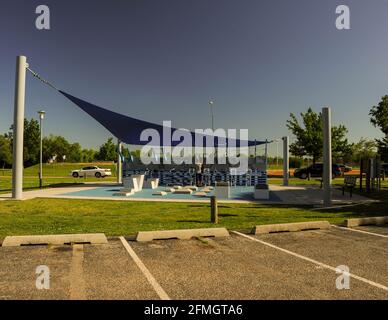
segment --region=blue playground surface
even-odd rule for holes
[[[119,191],[122,188],[119,186],[111,186],[107,187],[97,187],[93,189],[84,190],[62,194],[66,196],[93,197],[99,197],[117,199],[117,198],[138,199],[151,199],[155,200],[160,199],[183,200],[193,200],[191,201],[205,200],[214,195],[214,191],[210,192],[204,197],[200,197],[188,194],[176,194],[168,192],[166,196],[161,196],[153,195],[154,192],[159,191],[163,191],[168,187],[162,186],[155,189],[144,189],[130,196],[114,196],[113,194]],[[252,186],[248,187],[244,186],[237,186],[235,187],[231,187],[231,195],[229,199],[219,199],[222,200],[235,200],[256,201],[253,196],[254,187]],[[270,191],[270,200],[259,200],[262,201],[279,201],[279,199]],[[200,187],[199,191],[202,189]]]

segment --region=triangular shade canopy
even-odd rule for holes
[[[213,146],[212,144],[209,145],[208,138],[212,139],[212,136],[201,134],[180,129],[164,127],[160,125],[141,120],[123,115],[97,106],[59,90],[59,92],[70,100],[88,114],[96,120],[121,141],[130,145],[144,145],[148,144],[154,146],[174,146],[178,145],[188,147],[200,146]],[[245,141],[241,144],[242,140],[238,139],[229,139],[215,136],[214,139],[214,147],[223,147],[228,146],[233,147],[261,145],[267,141]],[[147,129],[152,129],[160,135],[160,141],[152,141],[150,144],[149,140],[142,141],[141,136],[142,132]],[[171,141],[170,134],[176,135],[178,141]],[[180,137],[181,134],[185,136],[191,136],[191,139]],[[164,133],[167,137],[162,137]],[[165,134],[168,130],[169,135]]]

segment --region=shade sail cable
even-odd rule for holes
[[[40,76],[39,74],[32,70],[28,67],[25,68],[34,76],[34,77],[38,79],[45,84],[58,91],[60,90],[57,88],[49,82]]]

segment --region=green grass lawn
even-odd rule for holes
[[[45,234],[92,232],[103,232],[109,235],[130,235],[139,231],[169,229],[215,227],[210,222],[210,208],[208,204],[194,203],[150,202],[129,202],[100,200],[54,199],[35,199],[23,201],[0,201],[0,238],[10,235]],[[348,218],[354,217],[387,215],[388,195],[388,180],[386,179],[380,192],[375,192],[367,195],[372,198],[382,200],[380,202],[328,210],[315,210],[308,206],[300,206],[241,204],[223,204],[219,206],[220,226],[235,229],[249,229],[258,224],[264,224],[294,222],[313,220],[328,220],[332,223],[339,223]],[[78,183],[82,183],[83,179],[49,177],[44,179],[45,187],[56,187]],[[11,192],[11,176],[0,176],[0,193]],[[38,185],[38,179],[34,177],[24,177],[24,190],[36,189]],[[317,180],[306,181],[292,178],[289,184],[320,184]],[[270,183],[281,183],[282,179],[269,179]],[[342,184],[343,179],[335,179],[333,183]],[[88,178],[88,182],[96,179]]]
[[[103,181],[108,182],[116,181],[116,166],[113,164],[104,164],[94,163],[88,164],[66,163],[58,163],[54,164],[43,164],[43,187],[55,187],[59,186],[89,182]],[[112,170],[112,176],[98,179],[94,177],[74,178],[70,176],[70,172],[88,165],[98,165],[104,168],[108,168]],[[24,169],[23,190],[31,190],[39,188],[39,181],[38,176],[39,168],[38,164]],[[0,193],[10,193],[12,188],[11,181],[12,171],[9,169],[0,169]]]
[[[131,235],[138,231],[172,229],[214,227],[215,225],[210,223],[210,205],[199,203],[146,202],[131,202],[96,200],[58,199],[45,199],[41,198],[24,201],[0,201],[0,238],[10,235],[45,234],[104,232],[108,235]],[[382,202],[328,210],[314,210],[310,207],[305,206],[291,207],[283,205],[227,204],[219,205],[219,226],[234,229],[249,229],[258,224],[265,224],[320,220],[327,220],[333,223],[340,223],[345,219],[354,217],[387,215],[386,207],[388,202]],[[379,196],[388,200],[388,188]]]
[[[59,178],[47,177],[43,179],[43,188],[49,188],[60,187],[68,185],[68,186],[78,184],[82,184],[85,182],[93,182],[97,181],[99,182],[103,181],[107,182],[111,182],[116,180],[116,178],[105,178],[101,179],[93,178],[89,177],[85,179],[83,178],[78,178],[76,179],[71,177],[65,178]],[[34,190],[39,188],[39,179],[34,177],[24,177],[23,182],[23,190],[26,191]],[[11,177],[4,177],[0,176],[0,194],[10,193],[12,189],[12,184]]]
[[[63,163],[43,164],[43,175],[46,177],[69,177],[72,170],[76,170],[86,166],[99,166],[107,169],[111,169],[112,173],[112,177],[116,175],[116,164],[111,164],[101,163],[95,162],[97,163]],[[38,177],[39,165],[34,165],[24,169],[24,176],[29,177]],[[0,176],[12,176],[12,169],[0,169]]]

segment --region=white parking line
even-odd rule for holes
[[[330,225],[333,227],[349,231],[351,231],[367,234],[375,236],[383,237],[384,238],[388,238],[388,235],[379,234],[366,231],[362,230],[355,229],[343,227],[338,226],[334,225]]]
[[[137,255],[126,240],[125,239],[125,238],[121,236],[120,239],[123,245],[127,251],[149,282],[156,292],[162,301],[163,300],[170,300],[170,298],[167,294],[152,275],[150,272]]]
[[[236,231],[230,231],[233,233],[246,238],[260,243],[267,246],[278,250],[296,257],[315,264],[325,268],[333,271],[336,272],[337,270],[336,268],[325,264],[315,260],[296,253],[282,248],[272,244],[258,239]],[[372,281],[354,274],[344,272],[344,274],[347,274],[348,276],[368,284],[375,287],[388,291],[388,287],[378,283]]]

